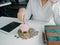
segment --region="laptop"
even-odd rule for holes
[[[21,23],[15,22],[14,21],[0,28],[2,30],[9,33],[10,32],[19,26]]]

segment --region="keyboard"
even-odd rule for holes
[[[21,24],[21,23],[16,22],[12,22],[10,23],[5,26],[1,28],[0,29],[4,31],[9,32],[11,31]]]

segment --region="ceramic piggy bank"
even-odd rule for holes
[[[20,26],[21,33],[22,32],[28,32],[29,28],[29,25],[25,23],[22,23]]]

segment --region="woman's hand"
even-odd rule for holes
[[[26,12],[25,8],[20,8],[17,14],[17,17],[20,21],[25,22],[26,20],[25,15],[26,17]]]

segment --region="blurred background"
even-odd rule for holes
[[[12,17],[16,18],[17,16],[18,9],[24,7],[25,9],[29,0],[0,0],[0,16],[3,16]],[[9,4],[10,3],[12,4]],[[5,6],[5,4],[6,4],[6,5]],[[2,5],[3,5],[3,6],[2,7]]]

